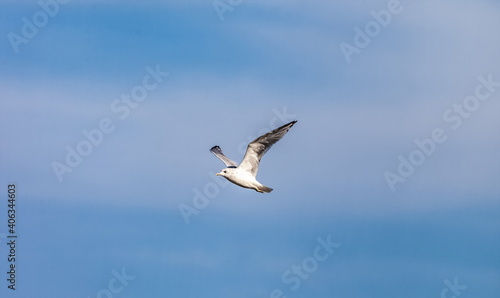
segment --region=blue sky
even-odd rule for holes
[[[500,183],[500,138],[500,41],[498,37],[500,4],[495,1],[278,1],[70,1],[66,4],[46,0],[48,11],[35,1],[4,1],[0,3],[0,164],[3,199],[11,182],[18,187],[18,228],[17,291],[7,290],[6,199],[0,206],[0,295],[5,297],[274,297],[340,297],[453,297],[450,283],[460,290],[460,297],[497,297],[500,292]],[[246,142],[292,119],[299,122],[262,159],[258,180],[275,189],[268,195],[231,185],[215,175],[224,165],[207,150],[218,144],[229,157],[240,162]],[[356,47],[356,51],[347,58],[340,45]],[[184,205],[196,211],[188,216],[179,211]],[[331,252],[318,239],[336,244]],[[307,276],[291,272],[299,266]],[[70,151],[85,153],[68,158]],[[16,44],[13,35],[24,40]]]

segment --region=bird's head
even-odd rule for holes
[[[226,168],[224,169],[223,169],[218,173],[215,175],[220,176],[226,177],[230,176],[233,170],[232,168]]]

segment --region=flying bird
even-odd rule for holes
[[[261,136],[252,141],[248,146],[244,157],[240,165],[239,165],[224,155],[220,147],[216,145],[209,150],[225,164],[227,168],[221,170],[217,175],[225,178],[236,185],[246,188],[253,189],[261,193],[269,193],[274,189],[263,185],[256,180],[259,164],[262,157],[272,146],[282,138],[297,121],[292,121]]]

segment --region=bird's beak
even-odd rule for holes
[[[219,173],[214,174],[217,176],[218,176],[222,175]]]

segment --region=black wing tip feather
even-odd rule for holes
[[[212,152],[220,152],[221,150],[219,146],[217,145],[215,146],[214,146],[209,150]]]
[[[274,131],[278,131],[284,128],[287,128],[287,133],[289,129],[297,122],[298,122],[298,120],[294,120],[275,129]]]
[[[294,124],[298,122],[298,120],[293,120],[295,121],[292,121],[282,126],[283,127],[289,126],[291,128]]]

